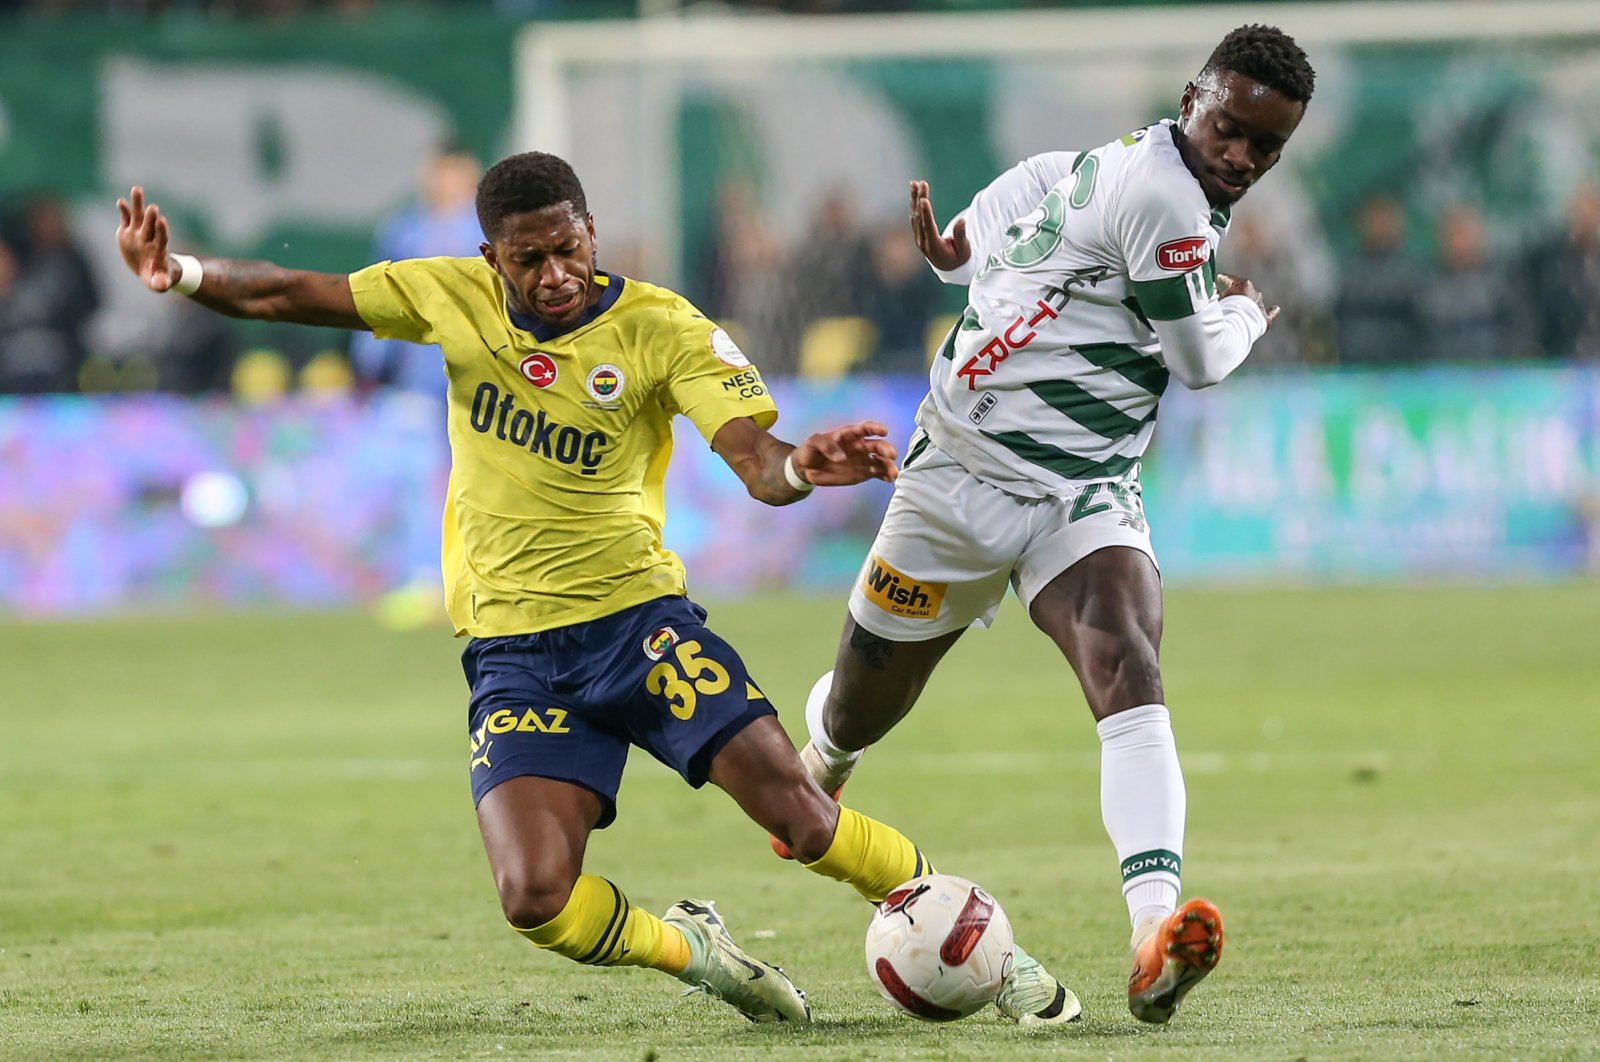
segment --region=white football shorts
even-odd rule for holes
[[[989,627],[1010,583],[1026,606],[1056,576],[1093,552],[1111,546],[1130,546],[1155,559],[1140,495],[1137,466],[1121,480],[1077,483],[1065,494],[1036,499],[1016,496],[979,480],[931,443],[901,473],[874,543],[852,591],[848,608],[858,624],[880,637],[901,642],[926,640],[976,623]]]

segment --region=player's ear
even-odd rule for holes
[[[1198,94],[1198,86],[1194,81],[1190,81],[1186,85],[1180,99],[1180,125],[1186,125],[1191,118]]]
[[[488,264],[498,272],[500,267],[497,257],[491,245],[487,243],[480,243],[480,253]]]

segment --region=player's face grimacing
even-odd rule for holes
[[[1304,104],[1237,72],[1223,71],[1187,85],[1181,100],[1178,146],[1185,163],[1199,181],[1212,207],[1225,207],[1237,202],[1254,183],[1276,164],[1287,141],[1304,115]]]
[[[511,308],[556,329],[576,324],[602,291],[595,283],[595,234],[592,216],[578,211],[568,202],[505,216],[491,244],[480,245],[482,255],[502,276]]]

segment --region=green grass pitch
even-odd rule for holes
[[[1139,1027],[1124,1008],[1127,923],[1099,814],[1097,742],[1067,667],[1011,603],[994,631],[970,634],[941,669],[917,711],[869,757],[847,794],[855,807],[902,827],[946,870],[979,879],[1001,899],[1026,946],[1083,995],[1087,1020],[1065,1031],[1029,1035],[988,1013],[950,1026],[926,1026],[891,1012],[868,983],[860,949],[868,909],[846,889],[772,858],[763,837],[718,791],[695,792],[639,756],[622,787],[620,823],[594,838],[587,864],[657,912],[684,895],[711,897],[750,949],[785,966],[811,994],[814,1028],[755,1027],[651,971],[586,969],[535,951],[504,928],[476,835],[466,785],[465,690],[452,641],[442,630],[390,635],[360,615],[146,618],[82,624],[0,624],[0,1058],[167,1058],[980,1059],[1600,1057],[1600,766],[1600,584],[1511,588],[1170,593],[1165,672],[1190,794],[1185,891],[1214,898],[1228,917],[1227,955],[1169,1028]],[[831,658],[842,600],[787,597],[713,607],[712,622],[733,638],[794,729],[805,689]]]

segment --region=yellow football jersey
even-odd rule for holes
[[[768,428],[778,415],[759,374],[727,336],[685,299],[665,288],[601,273],[602,296],[580,324],[559,334],[509,309],[502,279],[483,259],[432,258],[375,264],[349,277],[358,312],[378,336],[441,346],[448,380],[448,426],[452,463],[443,527],[443,567],[448,609],[459,635],[496,636],[535,632],[602,617],[657,597],[686,593],[681,559],[662,545],[665,473],[672,447],[671,417],[684,413],[708,441],[727,421],[747,415]]]

